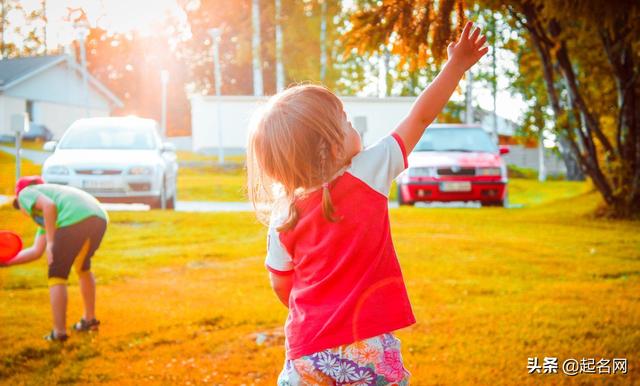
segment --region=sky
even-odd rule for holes
[[[67,8],[84,8],[88,17],[90,24],[114,32],[129,32],[135,30],[143,34],[152,34],[154,23],[161,22],[167,14],[180,18],[186,17],[175,0],[153,0],[153,6],[149,6],[150,2],[141,0],[46,0],[47,30],[47,46],[52,47],[68,45],[75,37],[74,26],[69,22],[64,20],[67,13]],[[498,83],[497,111],[498,115],[516,121],[520,118],[526,106],[520,99],[511,95],[507,90],[506,78],[502,77]],[[490,112],[493,108],[493,101],[492,90],[484,88],[479,84],[475,84],[473,94],[480,107]],[[507,69],[513,69],[515,62],[513,54],[505,50],[498,50],[499,73]],[[370,78],[371,82],[369,87],[362,91],[363,95],[376,95],[381,88],[376,74],[371,74]],[[42,7],[42,0],[20,0],[27,11]],[[20,24],[21,15],[16,12],[7,16],[13,25]],[[491,52],[482,60],[480,65],[487,65],[490,61]],[[345,6],[352,6],[352,0],[343,0]],[[454,95],[454,99],[461,99],[463,95]],[[465,86],[464,79],[460,85]]]

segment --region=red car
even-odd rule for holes
[[[484,206],[507,206],[507,169],[501,155],[508,153],[508,148],[496,146],[488,133],[480,125],[446,124],[432,124],[426,131],[408,158],[409,167],[397,178],[398,194],[398,204],[403,205],[412,205],[417,202],[427,202],[478,201]]]

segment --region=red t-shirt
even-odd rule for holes
[[[337,222],[329,222],[324,218],[321,203],[322,191],[318,190],[297,203],[299,218],[297,225],[291,230],[279,233],[276,228],[286,216],[273,215],[270,227],[266,265],[273,274],[293,275],[293,285],[289,300],[289,313],[285,326],[288,359],[294,359],[330,348],[351,343],[409,326],[415,322],[400,268],[391,238],[388,211],[388,193],[393,179],[407,167],[406,154],[402,140],[394,133],[356,155],[345,172],[330,183],[330,192],[336,215],[341,219]]]

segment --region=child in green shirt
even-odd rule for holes
[[[47,256],[50,297],[53,316],[53,330],[44,338],[53,341],[65,341],[68,337],[66,330],[67,278],[73,265],[79,277],[80,288],[84,304],[84,317],[72,327],[78,331],[97,330],[99,322],[95,317],[95,279],[90,271],[91,258],[100,245],[107,226],[108,218],[107,214],[96,199],[84,191],[68,186],[43,183],[41,177],[23,177],[16,183],[16,197],[13,202],[14,207],[33,219],[39,226],[33,246],[22,250],[18,255],[5,265],[23,264],[38,259],[45,251]]]

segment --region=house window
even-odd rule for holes
[[[32,122],[33,122],[34,112],[34,102],[31,100],[27,100],[26,103],[26,112],[28,115],[29,121]]]

